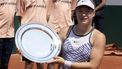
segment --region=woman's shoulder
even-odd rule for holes
[[[94,29],[93,37],[94,36],[96,38],[100,39],[101,38],[105,39],[105,34],[96,29]]]
[[[99,30],[95,29],[93,34],[92,39],[93,46],[95,46],[104,47],[106,43],[106,38],[104,34],[105,33],[100,32]]]
[[[98,35],[105,36],[103,35],[105,34],[100,31],[96,29],[94,29],[94,33],[97,35]]]

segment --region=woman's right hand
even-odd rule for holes
[[[62,57],[56,56],[56,58],[55,56],[51,62],[48,63],[53,63],[64,64],[64,60],[65,61]]]

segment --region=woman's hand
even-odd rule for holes
[[[49,63],[53,63],[64,64],[64,60],[65,61],[62,57],[57,56],[52,59],[54,60]]]

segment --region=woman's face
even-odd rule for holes
[[[92,20],[95,14],[94,10],[89,7],[85,6],[80,6],[76,8],[76,14],[78,22],[79,23],[87,24],[92,23]]]

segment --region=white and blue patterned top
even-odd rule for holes
[[[76,35],[73,30],[74,28],[73,26],[72,29],[69,34],[65,41],[64,41],[63,45],[62,56],[65,60],[75,62],[85,62],[89,61],[90,57],[90,55],[92,47],[90,40],[91,36],[92,38],[92,33],[94,29],[94,28],[89,32],[85,35]],[[67,68],[62,68],[65,69],[69,69]]]

